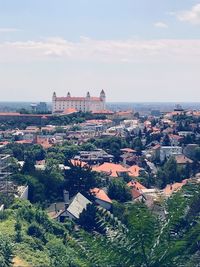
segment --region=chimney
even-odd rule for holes
[[[69,203],[69,191],[64,190],[63,192],[64,198],[64,203],[70,204]]]
[[[54,205],[55,213],[57,213],[57,204],[55,202]]]

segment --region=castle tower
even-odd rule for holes
[[[56,108],[56,99],[57,95],[56,97],[56,92],[53,92],[52,101],[52,113],[54,113]]]
[[[53,92],[52,100],[55,100],[56,98],[56,92]]]
[[[106,109],[105,104],[106,100],[106,96],[104,91],[103,88],[100,94],[100,99],[102,102],[102,110],[105,110]]]
[[[87,92],[85,100],[86,100],[85,105],[85,111],[90,111],[90,94],[91,93]]]
[[[88,99],[90,99],[90,93],[88,91],[86,97]]]

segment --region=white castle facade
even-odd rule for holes
[[[57,97],[56,93],[55,92],[53,93],[52,102],[52,113],[62,113],[66,110],[73,109],[78,111],[89,112],[87,111],[96,112],[105,110],[106,98],[106,96],[104,90],[102,90],[99,97],[91,97],[89,92],[88,91],[86,97],[75,97],[71,96],[70,92],[68,92],[66,97]]]

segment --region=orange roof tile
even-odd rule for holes
[[[138,197],[142,196],[142,193],[138,190],[134,188],[132,188],[131,191],[132,197],[133,199],[137,199]]]
[[[130,181],[127,185],[129,187],[134,188],[138,190],[148,189],[146,187],[141,184],[137,181],[132,181],[134,180]]]
[[[1,143],[0,141],[0,145],[6,145],[10,143],[11,142],[6,141],[2,141]]]
[[[56,97],[56,101],[64,101],[68,100],[73,101],[79,101],[86,100],[86,98],[84,97]]]
[[[117,177],[123,172],[127,172],[128,174],[128,169],[127,169],[121,165],[120,164],[110,163],[103,163],[103,164],[99,166],[95,166],[93,167],[93,171],[102,172],[103,172],[113,177]]]
[[[141,169],[138,165],[134,165],[132,166],[128,169],[129,173],[130,176],[137,177],[139,176],[139,172]]]
[[[114,114],[114,112],[109,110],[101,110],[99,111],[95,111],[91,113],[96,114],[103,114],[110,115]]]
[[[185,164],[189,163],[192,164],[193,162],[194,161],[188,158],[184,155],[179,155],[175,156],[175,157],[177,164]]]
[[[179,190],[186,184],[188,180],[186,179],[181,182],[180,183],[168,184],[163,191],[166,196],[170,196],[173,192],[177,192]]]
[[[63,113],[64,114],[66,115],[69,114],[77,113],[78,111],[74,108],[68,108],[64,110]]]
[[[40,145],[44,148],[47,149],[53,146],[52,145],[51,143],[50,145],[48,138],[41,138],[37,136],[36,141],[35,139],[35,143]]]
[[[15,141],[15,143],[22,144],[31,144],[32,142],[32,140],[18,140],[20,141]]]
[[[103,201],[110,203],[112,203],[112,201],[107,195],[104,190],[98,188],[94,188],[90,190],[90,193],[97,198]]]
[[[183,139],[183,137],[178,135],[170,134],[169,135],[170,138],[178,140],[178,141]]]
[[[84,166],[89,164],[86,163],[86,162],[78,160],[71,159],[70,162],[75,166],[80,166],[80,164],[82,168]]]

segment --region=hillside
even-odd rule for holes
[[[108,212],[102,209],[96,209],[96,231],[88,232],[80,228],[75,228],[72,222],[66,221],[63,225],[48,218],[47,214],[39,208],[30,204],[28,201],[21,201],[17,200],[9,209],[0,214],[1,218],[0,222],[1,256],[0,258],[2,267],[11,266],[39,267],[68,266],[118,266],[123,262],[122,266],[157,266],[161,267],[172,266],[199,266],[200,232],[200,221],[199,217],[200,213],[200,184],[188,184],[179,192],[175,194],[164,203],[162,207],[165,211],[166,217],[161,219],[147,208],[144,204],[138,203],[129,205],[125,205],[125,210],[120,210],[122,217],[121,221],[114,217]],[[3,246],[9,248],[10,244],[12,248],[9,256],[7,253],[7,265],[3,260],[6,256],[3,251]],[[9,259],[13,259],[14,264],[9,265]]]

